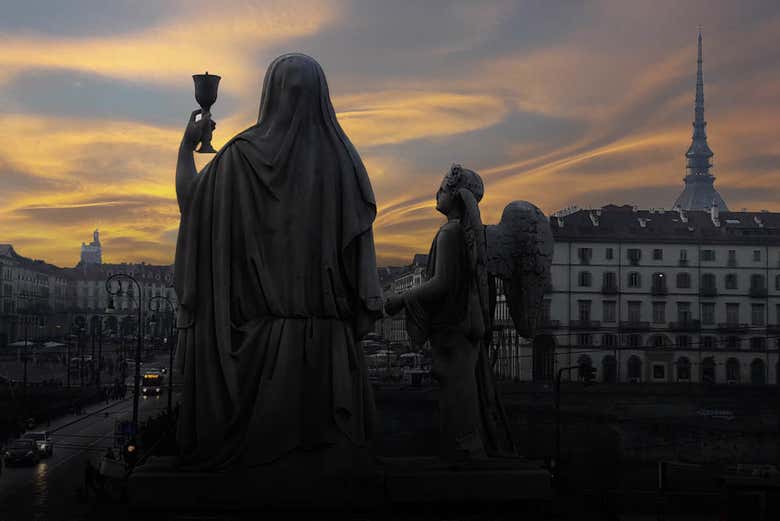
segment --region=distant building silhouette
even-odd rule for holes
[[[102,251],[99,236],[99,232],[96,228],[93,233],[93,241],[89,244],[82,243],[81,250],[81,264],[102,264]]]
[[[684,179],[685,187],[683,191],[678,197],[673,206],[687,210],[708,210],[715,205],[721,211],[728,211],[727,205],[714,186],[715,177],[709,171],[712,166],[711,159],[714,154],[708,145],[706,134],[706,122],[704,118],[704,105],[702,59],[702,37],[700,31],[698,37],[697,78],[695,100],[695,118],[693,124],[692,142],[686,154],[686,175]]]

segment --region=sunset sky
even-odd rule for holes
[[[68,2],[0,0],[0,243],[11,243],[20,254],[68,267],[78,262],[80,242],[90,240],[93,228],[100,228],[105,262],[136,261],[172,263],[179,216],[173,185],[178,144],[194,103],[191,74],[207,71],[222,76],[219,99],[212,111],[218,125],[213,140],[215,148],[256,121],[262,79],[269,62],[279,54],[296,51],[316,57],[326,73],[339,119],[365,161],[380,208],[374,227],[379,264],[407,264],[414,252],[425,252],[441,220],[432,201],[442,175],[454,161],[481,173],[486,183],[482,220],[495,223],[506,203],[516,199],[531,200],[548,213],[570,205],[593,207],[610,203],[669,208],[681,190],[685,152],[690,142],[695,83],[697,25],[701,24],[704,42],[705,112],[719,190],[731,209],[780,209],[780,1],[754,1],[462,1],[315,0],[295,1],[72,0]]]

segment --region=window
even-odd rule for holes
[[[631,288],[641,288],[641,278],[640,273],[636,272],[630,272],[628,275],[628,286]]]
[[[603,322],[616,322],[616,301],[603,301]]]
[[[591,320],[591,300],[578,300],[578,316],[580,321],[587,322]]]
[[[602,283],[603,289],[608,290],[617,290],[617,277],[615,272],[604,272],[602,276]]]
[[[726,319],[727,323],[732,324],[739,324],[739,303],[726,303]]]
[[[641,301],[630,301],[627,303],[628,307],[628,321],[633,323],[640,322],[641,318]]]
[[[737,275],[734,273],[730,273],[725,276],[725,288],[731,290],[735,290],[738,288],[737,279]]]
[[[736,250],[729,250],[728,253],[728,258],[727,262],[729,266],[736,266],[737,264],[736,254]]]
[[[664,293],[667,291],[665,273],[654,273],[652,276],[652,291],[659,293]]]
[[[641,335],[637,334],[631,334],[627,336],[627,343],[628,347],[633,348],[637,348],[641,347],[642,343],[642,340]]]
[[[641,249],[633,248],[629,248],[631,249],[627,249],[627,258],[631,264],[638,264],[641,258]]]
[[[701,289],[704,290],[714,291],[716,288],[716,282],[715,275],[711,273],[704,273],[701,277]]]
[[[642,363],[639,357],[632,355],[628,361],[628,376],[630,380],[639,381],[641,378],[641,367]]]
[[[701,303],[701,316],[702,324],[707,325],[714,325],[715,321],[715,303]]]
[[[689,323],[692,319],[690,302],[677,302],[677,308],[678,322],[685,323]]]
[[[589,264],[592,256],[592,248],[578,248],[578,257],[581,264]]]
[[[687,257],[687,250],[685,249],[681,249],[679,259],[681,263],[687,263],[688,258]]]
[[[659,260],[657,261],[663,260],[663,250],[661,249],[654,249],[653,252],[653,260]]]
[[[585,378],[587,369],[593,367],[591,358],[587,355],[582,355],[577,359],[578,371],[578,377],[581,381]]]
[[[766,348],[766,341],[765,337],[751,337],[750,340],[750,350],[764,351]]]
[[[750,287],[754,290],[760,290],[765,289],[766,285],[764,275],[758,274],[751,274],[751,283]]]
[[[715,251],[713,250],[708,249],[704,250],[701,250],[701,261],[715,261]]]
[[[679,335],[676,339],[676,344],[678,349],[686,349],[690,348],[691,344],[691,341],[690,336],[686,335]]]
[[[740,337],[732,335],[726,338],[726,348],[731,350],[735,350],[739,349],[741,345],[741,341]]]
[[[756,262],[760,262],[761,260],[761,250],[753,250],[753,261]]]
[[[775,290],[780,290],[780,275],[776,275],[775,280]]]
[[[653,378],[657,380],[660,379],[665,379],[665,365],[661,364],[653,364],[652,368],[653,374]]]
[[[732,382],[738,382],[740,375],[740,366],[738,360],[735,358],[728,358],[726,365],[726,375],[727,381]]]
[[[682,357],[678,359],[676,364],[677,368],[677,379],[680,381],[689,381],[691,373],[691,364],[690,360],[686,357]]]
[[[666,321],[665,317],[665,313],[666,303],[664,302],[652,302],[653,323],[663,323]]]
[[[579,272],[578,282],[580,287],[590,287],[592,281],[591,272],[586,271]]]
[[[765,326],[765,304],[751,304],[751,324],[754,326]]]
[[[691,281],[690,274],[686,272],[682,272],[677,274],[676,279],[676,284],[678,289],[686,289],[691,287]]]
[[[602,346],[604,347],[608,347],[613,348],[617,346],[617,340],[616,335],[612,334],[606,334],[602,335]]]
[[[605,256],[607,260],[612,260],[614,257],[614,252],[613,248],[606,248]]]
[[[658,335],[654,337],[653,336],[652,345],[657,348],[662,348],[667,347],[670,345],[667,338],[663,335]]]
[[[702,337],[702,348],[706,350],[711,350],[715,348],[715,337],[709,336],[704,336],[706,337]]]

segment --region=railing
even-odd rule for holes
[[[600,321],[584,320],[575,320],[569,322],[569,329],[577,330],[596,329],[600,328],[601,324]]]
[[[650,329],[650,323],[646,321],[620,321],[620,329],[624,331],[645,331]]]
[[[689,263],[688,259],[679,259],[678,261],[678,265],[682,267],[685,267],[689,265]]]
[[[667,287],[665,286],[666,285],[662,286],[658,285],[660,286],[652,286],[651,289],[651,294],[654,295],[659,296],[663,296],[667,295],[668,291]]]
[[[683,321],[671,322],[668,328],[672,331],[696,331],[700,329],[701,324],[699,320],[685,320]]]
[[[757,298],[766,298],[768,294],[768,291],[766,287],[750,287],[749,293],[750,297]]]
[[[607,283],[602,285],[601,293],[605,294],[617,294],[619,290],[618,289],[617,285],[614,283]]]
[[[749,328],[748,324],[743,323],[731,322],[727,322],[723,323],[718,323],[717,329],[722,332],[731,332],[735,333],[742,332],[746,332]]]

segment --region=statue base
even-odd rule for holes
[[[296,509],[326,511],[362,510],[377,511],[407,507],[443,507],[470,504],[487,504],[493,507],[502,504],[543,503],[552,497],[551,476],[540,464],[519,458],[496,458],[452,464],[433,458],[382,458],[370,465],[334,472],[321,469],[317,472],[270,466],[219,473],[184,472],[176,470],[173,458],[153,458],[132,473],[128,482],[129,507],[135,511],[203,512],[280,510]]]

